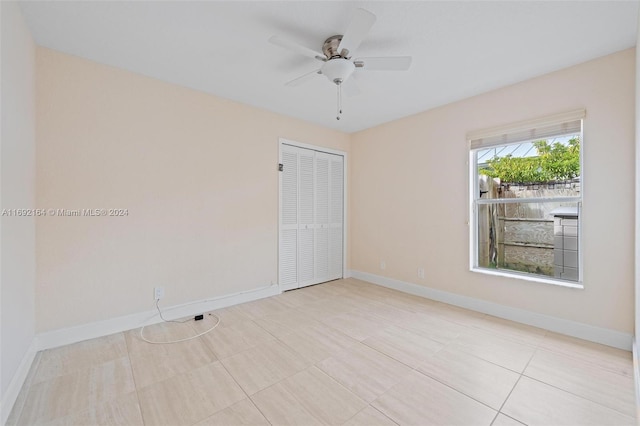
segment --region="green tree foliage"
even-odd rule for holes
[[[546,139],[533,142],[538,155],[534,157],[514,157],[510,155],[502,157],[495,157],[487,162],[487,166],[478,172],[493,178],[499,178],[501,182],[520,183],[541,183],[570,180],[580,175],[580,141],[577,137],[569,140],[567,145],[557,142],[550,145]]]

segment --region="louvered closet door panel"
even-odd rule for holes
[[[335,155],[330,155],[329,168],[329,178],[330,182],[329,191],[329,256],[329,279],[343,278],[343,231],[344,221],[343,214],[344,208],[343,204],[344,196],[344,165],[343,156]]]
[[[298,248],[298,265],[299,269],[298,282],[299,286],[307,285],[314,282],[315,269],[314,242],[315,219],[314,210],[315,182],[314,169],[314,161],[315,153],[311,150],[301,149],[299,155],[299,197]]]
[[[279,281],[283,290],[297,288],[298,284],[298,153],[296,148],[283,146],[281,155],[282,159],[283,169],[281,173],[281,210],[279,247]]]
[[[281,231],[280,266],[280,284],[284,290],[292,289],[298,287],[297,259],[298,243],[298,229],[286,229]]]
[[[329,157],[326,153],[315,152],[315,181],[316,185],[315,200],[315,281],[316,283],[327,281],[329,277],[329,177]]]
[[[281,173],[281,206],[279,246],[279,279],[282,290],[288,290],[343,277],[343,187],[344,183],[343,156],[335,155],[283,144],[281,154],[283,169]]]

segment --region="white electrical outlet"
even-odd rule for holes
[[[164,296],[164,287],[154,287],[154,298],[155,300],[159,300],[163,298]]]
[[[417,274],[418,278],[423,279],[425,278],[425,272],[424,268],[419,267],[417,270]]]
[[[386,262],[384,261],[380,261],[380,268],[381,270],[385,270],[386,268]]]

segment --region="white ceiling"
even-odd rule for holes
[[[22,2],[21,7],[37,43],[43,46],[344,131],[352,132],[478,94],[627,48],[635,46],[638,15],[638,1],[501,1],[497,2],[471,1],[418,2],[384,1],[356,2],[322,1],[243,2],[239,1],[215,2],[66,2]],[[377,15],[377,21],[355,56],[413,55],[413,64],[408,72],[358,71],[355,77],[362,93],[344,100],[344,115],[341,121],[335,120],[336,88],[322,76],[303,86],[286,88],[283,83],[318,67],[319,61],[300,56],[268,43],[268,38],[276,34],[287,36],[314,50],[320,50],[325,37],[345,32],[353,10],[361,6]]]

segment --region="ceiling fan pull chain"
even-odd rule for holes
[[[336,120],[340,120],[340,86],[339,82],[336,82],[337,90],[337,111]]]
[[[338,111],[336,119],[340,120],[342,113],[342,95],[341,82],[336,82],[337,88],[337,107]]]

